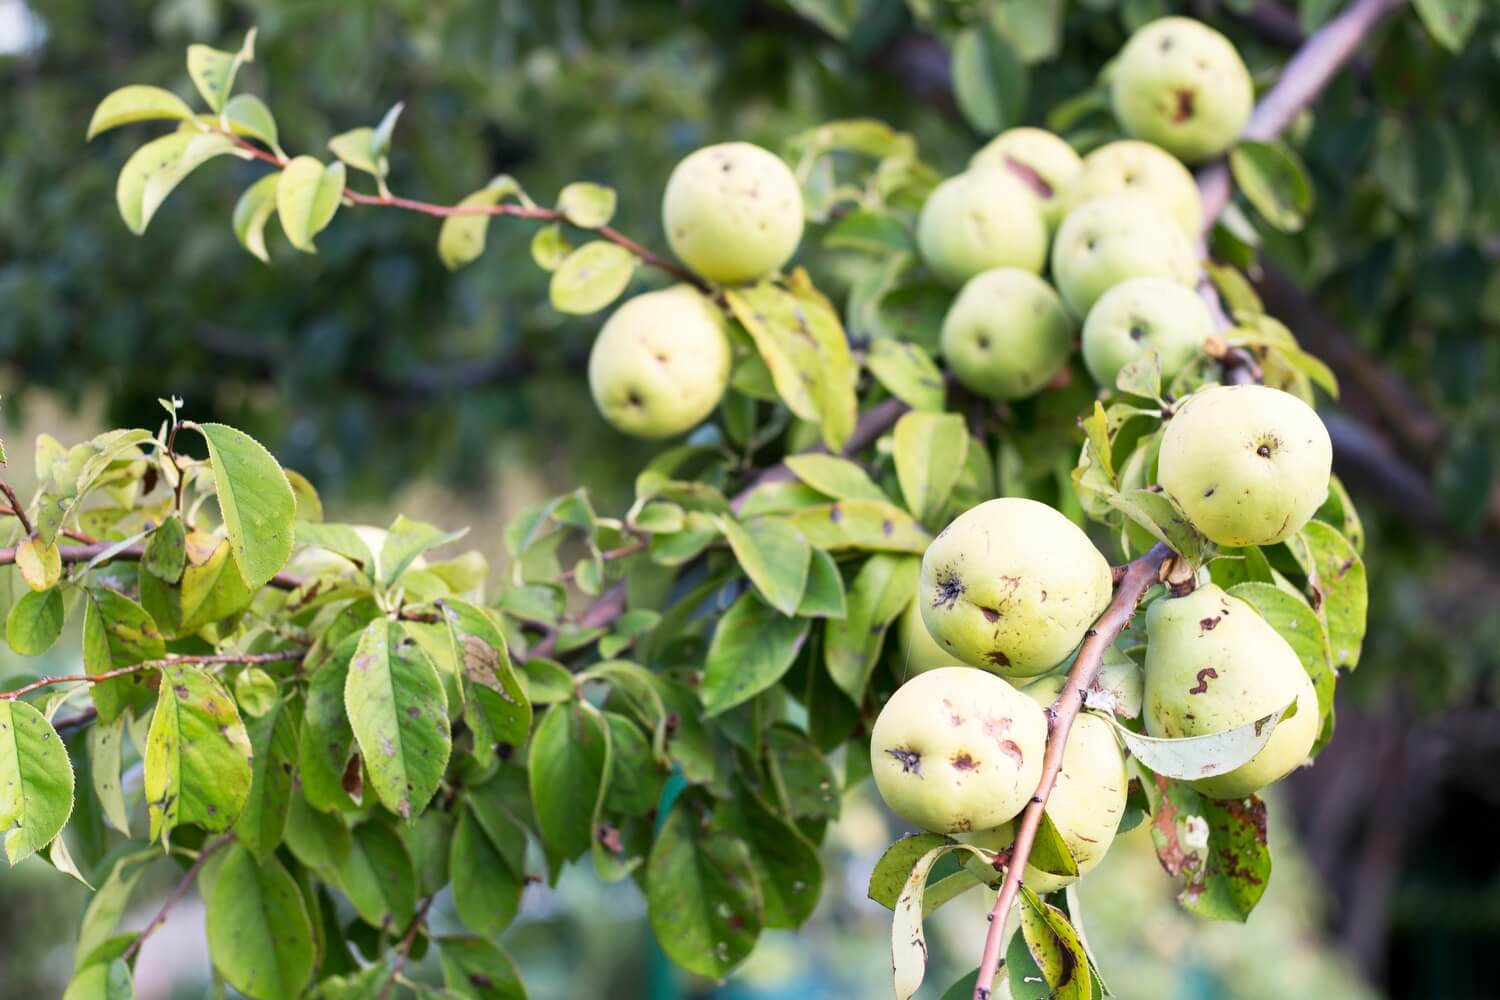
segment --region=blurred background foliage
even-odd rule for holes
[[[306,258],[273,240],[271,268],[247,256],[229,233],[229,209],[260,168],[221,160],[183,185],[142,240],[130,237],[113,209],[114,176],[142,132],[121,129],[86,147],[83,129],[98,98],[123,82],[151,82],[188,94],[180,52],[192,40],[233,48],[250,25],[260,28],[257,58],[240,79],[273,107],[288,151],[320,153],[327,139],[406,101],[391,160],[396,193],[450,203],[504,171],[545,204],[567,180],[594,179],[620,190],[619,228],[660,249],[659,195],[672,164],[696,145],[736,137],[780,149],[793,134],[832,117],[874,116],[915,134],[927,162],[954,173],[981,142],[973,94],[1000,87],[1003,123],[1050,124],[1084,149],[1114,137],[1095,76],[1134,26],[1171,10],[1202,16],[1231,35],[1265,83],[1305,35],[1343,6],[1338,0],[570,0],[45,0],[0,0],[0,427],[23,466],[30,432],[46,429],[71,442],[110,425],[156,425],[158,395],[179,394],[195,419],[223,419],[251,431],[316,483],[341,518],[385,522],[398,506],[442,523],[469,523],[496,564],[505,516],[543,495],[586,484],[601,511],[618,512],[650,448],[612,433],[591,407],[580,372],[599,319],[558,316],[527,251],[532,225],[508,219],[491,224],[487,255],[455,276],[436,259],[434,220],[395,211],[345,211]],[[1179,920],[1147,849],[1128,837],[1086,886],[1089,927],[1122,996],[1492,996],[1483,948],[1500,940],[1500,864],[1491,844],[1500,812],[1500,267],[1500,9],[1492,0],[1426,0],[1391,21],[1289,136],[1311,171],[1317,208],[1302,232],[1278,233],[1232,211],[1215,251],[1234,257],[1242,240],[1262,247],[1259,294],[1341,377],[1344,398],[1326,410],[1342,473],[1366,514],[1373,609],[1364,667],[1340,688],[1339,735],[1317,766],[1288,782],[1273,898],[1244,931]],[[845,877],[831,880],[820,919],[801,937],[770,941],[722,996],[869,996],[884,990],[885,913],[863,899],[863,877],[890,833],[879,811],[849,807],[836,841]],[[616,911],[587,878],[530,898],[512,946],[542,997],[609,982],[611,996],[684,996],[649,953],[639,913]],[[36,863],[0,880],[0,943],[9,993],[53,995],[80,904]],[[938,950],[972,958],[978,914],[943,911]],[[949,57],[957,38],[981,29],[992,46],[981,66]],[[831,295],[843,294],[836,252],[807,260]]]

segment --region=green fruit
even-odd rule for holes
[[[1283,777],[1305,760],[1321,727],[1314,685],[1290,645],[1249,605],[1210,583],[1183,597],[1158,599],[1148,608],[1144,713],[1147,732],[1153,737],[1180,738],[1220,733],[1286,709],[1296,699],[1296,715],[1279,723],[1266,746],[1248,762],[1227,773],[1191,782],[1198,791],[1215,798],[1242,798]]]
[[[1138,194],[1120,194],[1085,202],[1069,213],[1059,230],[1052,249],[1052,276],[1064,301],[1075,315],[1083,318],[1107,290],[1129,279],[1146,276],[1163,278],[1188,287],[1195,287],[1199,273],[1198,257],[1192,243],[1152,202]]]
[[[591,393],[601,414],[615,427],[628,434],[649,438],[667,437],[693,428],[714,409],[728,385],[731,355],[722,315],[708,299],[686,284],[639,295],[619,307],[601,329],[590,354],[588,374]]]
[[[986,398],[1011,400],[1034,394],[1065,366],[1073,345],[1074,323],[1061,301],[1048,283],[1030,272],[1014,268],[998,268],[978,274],[965,284],[946,314],[942,327],[941,350],[950,370],[965,387]]]
[[[899,620],[897,634],[898,644],[895,670],[897,678],[903,680],[942,667],[959,665],[958,659],[943,649],[930,635],[922,619],[919,600],[915,597],[909,604]]]
[[[1158,482],[1200,532],[1222,546],[1271,545],[1299,531],[1328,497],[1332,452],[1329,434],[1314,410],[1296,397],[1272,387],[1250,386],[1209,386],[1186,398],[1167,424],[1158,458]]]
[[[1068,189],[1067,200],[1070,207],[1080,205],[1089,200],[1115,194],[1132,193],[1143,195],[1154,202],[1176,222],[1190,239],[1195,240],[1200,236],[1202,228],[1201,198],[1193,175],[1177,160],[1162,149],[1147,142],[1124,140],[1105,144],[1083,159],[1082,169]]]
[[[965,667],[944,667],[924,673],[902,684],[882,709],[871,731],[871,768],[879,793],[893,812],[931,832],[951,833],[985,829],[1004,823],[1018,814],[1035,791],[1040,778],[1047,726],[1042,709],[999,677]]]
[[[1071,726],[1062,765],[1046,805],[1046,813],[1060,833],[1082,876],[1097,865],[1107,853],[1123,816],[1127,792],[1125,760],[1110,723],[1096,716],[1081,712]],[[1065,674],[1046,676],[1021,690],[1045,709],[1055,702],[1067,680]],[[1023,874],[1024,885],[1039,893],[1054,893],[1077,879],[1041,871],[1028,863]],[[964,838],[968,842],[995,852],[1007,848],[1014,842],[1014,821]],[[993,867],[974,860],[966,861],[972,872],[986,881],[998,880],[999,874]]]
[[[1011,172],[997,167],[979,167],[941,182],[930,194],[920,213],[917,236],[922,258],[937,280],[955,288],[980,272],[1000,267],[1015,267],[1038,274],[1046,261],[1047,229],[1039,202],[1028,187]]]
[[[707,280],[725,285],[754,282],[780,269],[795,253],[803,232],[803,207],[801,191],[794,174],[779,157],[751,143],[733,142],[703,147],[683,159],[670,174],[663,200],[663,222],[672,251],[694,272]]]
[[[1214,333],[1214,318],[1198,292],[1176,282],[1154,277],[1136,277],[1116,285],[1099,298],[1089,312],[1083,328],[1082,342],[1084,362],[1098,385],[1113,389],[1119,370],[1154,350],[1160,359],[1162,378],[1169,379],[1201,352],[1204,341]]]
[[[1157,144],[1186,162],[1198,163],[1226,152],[1240,135],[1252,113],[1254,93],[1250,74],[1232,43],[1221,33],[1198,21],[1181,17],[1168,17],[1153,21],[1136,31],[1116,59],[1111,80],[1111,100],[1117,119],[1130,134]]]
[[[1041,205],[1049,232],[1054,231],[1061,221],[1065,210],[1065,192],[1082,168],[1082,159],[1071,145],[1057,135],[1042,129],[1018,126],[1003,132],[978,151],[970,161],[970,168],[987,167],[1001,167],[1009,170],[1031,189]]]
[[[924,622],[933,639],[963,662],[1010,677],[1032,677],[1049,671],[1074,649],[1111,600],[1113,584],[1109,564],[1079,527],[1046,504],[1023,498],[999,498],[982,503],[954,519],[929,546],[922,561],[918,596]]]

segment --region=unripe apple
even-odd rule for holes
[[[1084,362],[1097,384],[1113,389],[1119,370],[1154,350],[1160,359],[1162,378],[1169,379],[1201,352],[1203,343],[1214,333],[1214,318],[1198,292],[1174,281],[1155,277],[1136,277],[1120,283],[1103,294],[1090,310],[1083,328],[1082,342]]]
[[[1144,717],[1147,733],[1154,737],[1183,738],[1223,732],[1284,710],[1296,699],[1296,714],[1278,724],[1267,744],[1250,761],[1229,772],[1191,782],[1198,791],[1215,798],[1242,798],[1285,776],[1305,760],[1321,728],[1315,687],[1292,647],[1251,606],[1212,584],[1205,584],[1183,597],[1157,599],[1147,611]]]
[[[997,676],[967,667],[944,667],[924,673],[902,684],[882,709],[871,731],[871,769],[879,792],[891,810],[922,828],[939,834],[993,828],[1017,815],[1034,793],[1040,777],[1048,724],[1040,707]]]
[[[707,280],[722,284],[750,283],[778,271],[796,251],[803,231],[803,201],[796,177],[781,158],[762,148],[746,142],[729,142],[701,148],[683,159],[670,174],[663,200],[663,224],[673,252],[694,272]]]
[[[942,283],[956,288],[978,273],[998,267],[1014,267],[1038,274],[1046,261],[1048,232],[1040,204],[1026,185],[1011,172],[997,167],[978,167],[941,182],[928,197],[919,215],[917,235],[922,258],[933,275]]]
[[[919,600],[915,596],[899,619],[897,631],[898,650],[895,671],[897,677],[902,680],[942,667],[960,665],[959,659],[945,650],[930,636],[922,619]]]
[[[1072,724],[1064,752],[1062,766],[1046,804],[1046,813],[1059,831],[1082,876],[1097,865],[1107,853],[1123,816],[1127,792],[1127,777],[1124,757],[1110,723],[1096,716],[1081,712]],[[1065,674],[1047,675],[1021,691],[1045,709],[1056,701],[1066,681]],[[1006,850],[1015,840],[1015,822],[965,837],[965,841],[992,851]],[[1055,892],[1078,879],[1044,872],[1028,864],[1023,873],[1024,884],[1040,894]],[[965,862],[976,875],[990,882],[1000,877],[994,867],[974,860]]]
[[[967,281],[944,317],[940,348],[950,370],[967,389],[991,399],[1015,400],[1038,392],[1066,363],[1073,344],[1074,322],[1049,284],[1029,271],[1006,267],[982,272]]]
[[[1328,497],[1332,452],[1328,431],[1313,409],[1293,395],[1274,388],[1250,385],[1205,387],[1184,400],[1165,428],[1158,461],[1158,482],[1200,532],[1221,546],[1272,545],[1299,531]]]
[[[1150,143],[1131,140],[1121,140],[1099,147],[1083,159],[1081,170],[1068,189],[1067,200],[1070,207],[1079,205],[1091,199],[1122,193],[1140,194],[1153,201],[1175,221],[1190,239],[1197,240],[1202,230],[1201,198],[1193,175],[1176,159],[1164,150]]]
[[[1021,498],[1000,498],[984,502],[960,515],[935,538],[923,556],[918,595],[924,622],[933,639],[962,661],[1010,677],[1032,677],[1046,672],[1063,660],[1077,645],[1109,603],[1113,586],[1109,564],[1080,528],[1056,510],[1040,502]]]
[[[601,414],[620,431],[640,437],[660,438],[686,431],[702,421],[717,405],[729,381],[731,355],[722,315],[709,300],[686,284],[635,296],[617,309],[601,329],[590,354],[588,374],[591,392]]]
[[[1157,144],[1188,163],[1198,163],[1224,153],[1234,144],[1251,116],[1254,94],[1250,73],[1232,43],[1224,35],[1197,20],[1181,17],[1167,17],[1148,23],[1132,35],[1115,62],[1111,83],[1111,100],[1117,119],[1130,134]]]
[[[1082,159],[1069,143],[1049,131],[1031,127],[1018,127],[1004,131],[975,153],[970,162],[970,168],[991,166],[1005,168],[1022,180],[1040,201],[1049,232],[1054,231],[1060,223],[1065,210],[1065,191],[1082,169]]]
[[[1073,315],[1084,317],[1105,291],[1131,278],[1145,276],[1160,277],[1191,288],[1196,285],[1199,271],[1198,256],[1187,236],[1151,201],[1138,194],[1118,194],[1085,202],[1068,213],[1053,244],[1051,261],[1053,280]]]

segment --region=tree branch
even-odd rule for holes
[[[13,515],[20,523],[25,535],[29,538],[34,534],[34,529],[23,506],[9,483],[0,479],[0,490],[5,496],[10,504],[9,514]]]
[[[421,901],[398,947],[396,961],[379,996],[379,1000],[388,1000],[398,978],[406,966],[417,934],[433,901],[433,897],[429,896]]]
[[[178,884],[146,926],[119,957],[128,963],[134,957],[147,938],[164,923],[171,908],[182,899],[208,860],[216,853],[235,839],[233,833],[226,833],[218,838],[205,844],[200,850],[197,857]]]
[[[148,670],[178,664],[212,665],[219,664],[267,664],[301,659],[307,651],[301,648],[258,654],[229,654],[173,655],[95,674],[50,676],[44,677],[10,691],[0,692],[0,700],[15,700],[33,691],[56,684],[69,683],[83,683],[94,684]]]
[[[59,547],[59,554],[63,565],[87,563],[113,549],[119,543],[94,539],[77,532],[62,532],[68,536],[86,542],[78,546]],[[278,573],[266,584],[277,589],[291,591],[300,588],[306,581],[299,577],[284,573]],[[127,561],[140,561],[144,556],[144,546],[137,544],[118,549],[109,558]],[[0,548],[0,566],[14,564],[16,556],[16,548]]]

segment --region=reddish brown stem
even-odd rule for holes
[[[174,655],[96,674],[52,676],[44,677],[10,691],[0,692],[0,700],[14,700],[40,688],[63,683],[85,683],[94,684],[159,667],[182,664],[208,665],[223,664],[267,664],[300,659],[307,652],[301,648],[260,654],[230,654]]]
[[[34,529],[23,507],[13,489],[7,482],[0,480],[0,489],[11,504],[8,513],[16,517],[20,523],[25,534],[29,539],[34,533]]]
[[[427,897],[421,901],[398,947],[396,961],[380,994],[379,1000],[388,1000],[398,978],[406,966],[417,934],[433,901],[433,897]]]
[[[182,899],[204,866],[211,857],[234,840],[233,833],[227,833],[206,844],[200,849],[197,857],[178,884],[146,926],[119,957],[127,963],[135,956],[147,938],[159,928],[165,921],[171,908]]]
[[[1129,623],[1146,591],[1160,578],[1173,553],[1164,543],[1160,543],[1125,567],[1109,606],[1087,633],[1059,697],[1048,712],[1049,730],[1040,781],[1033,797],[1021,815],[1006,873],[991,915],[974,994],[975,1000],[988,1000],[999,964],[1005,918],[1017,898],[1024,871],[1046,804],[1061,767],[1069,731],[1083,705],[1085,692],[1098,674],[1103,655]]]
[[[58,548],[62,564],[86,563],[108,551],[118,543],[108,541],[94,540],[80,533],[66,531],[62,534],[88,543],[77,546]],[[305,582],[302,578],[287,573],[278,573],[267,582],[268,586],[278,589],[291,591],[303,586]],[[128,561],[140,561],[144,556],[144,545],[132,545],[114,552],[110,558]],[[0,566],[14,564],[16,548],[0,548]]]

